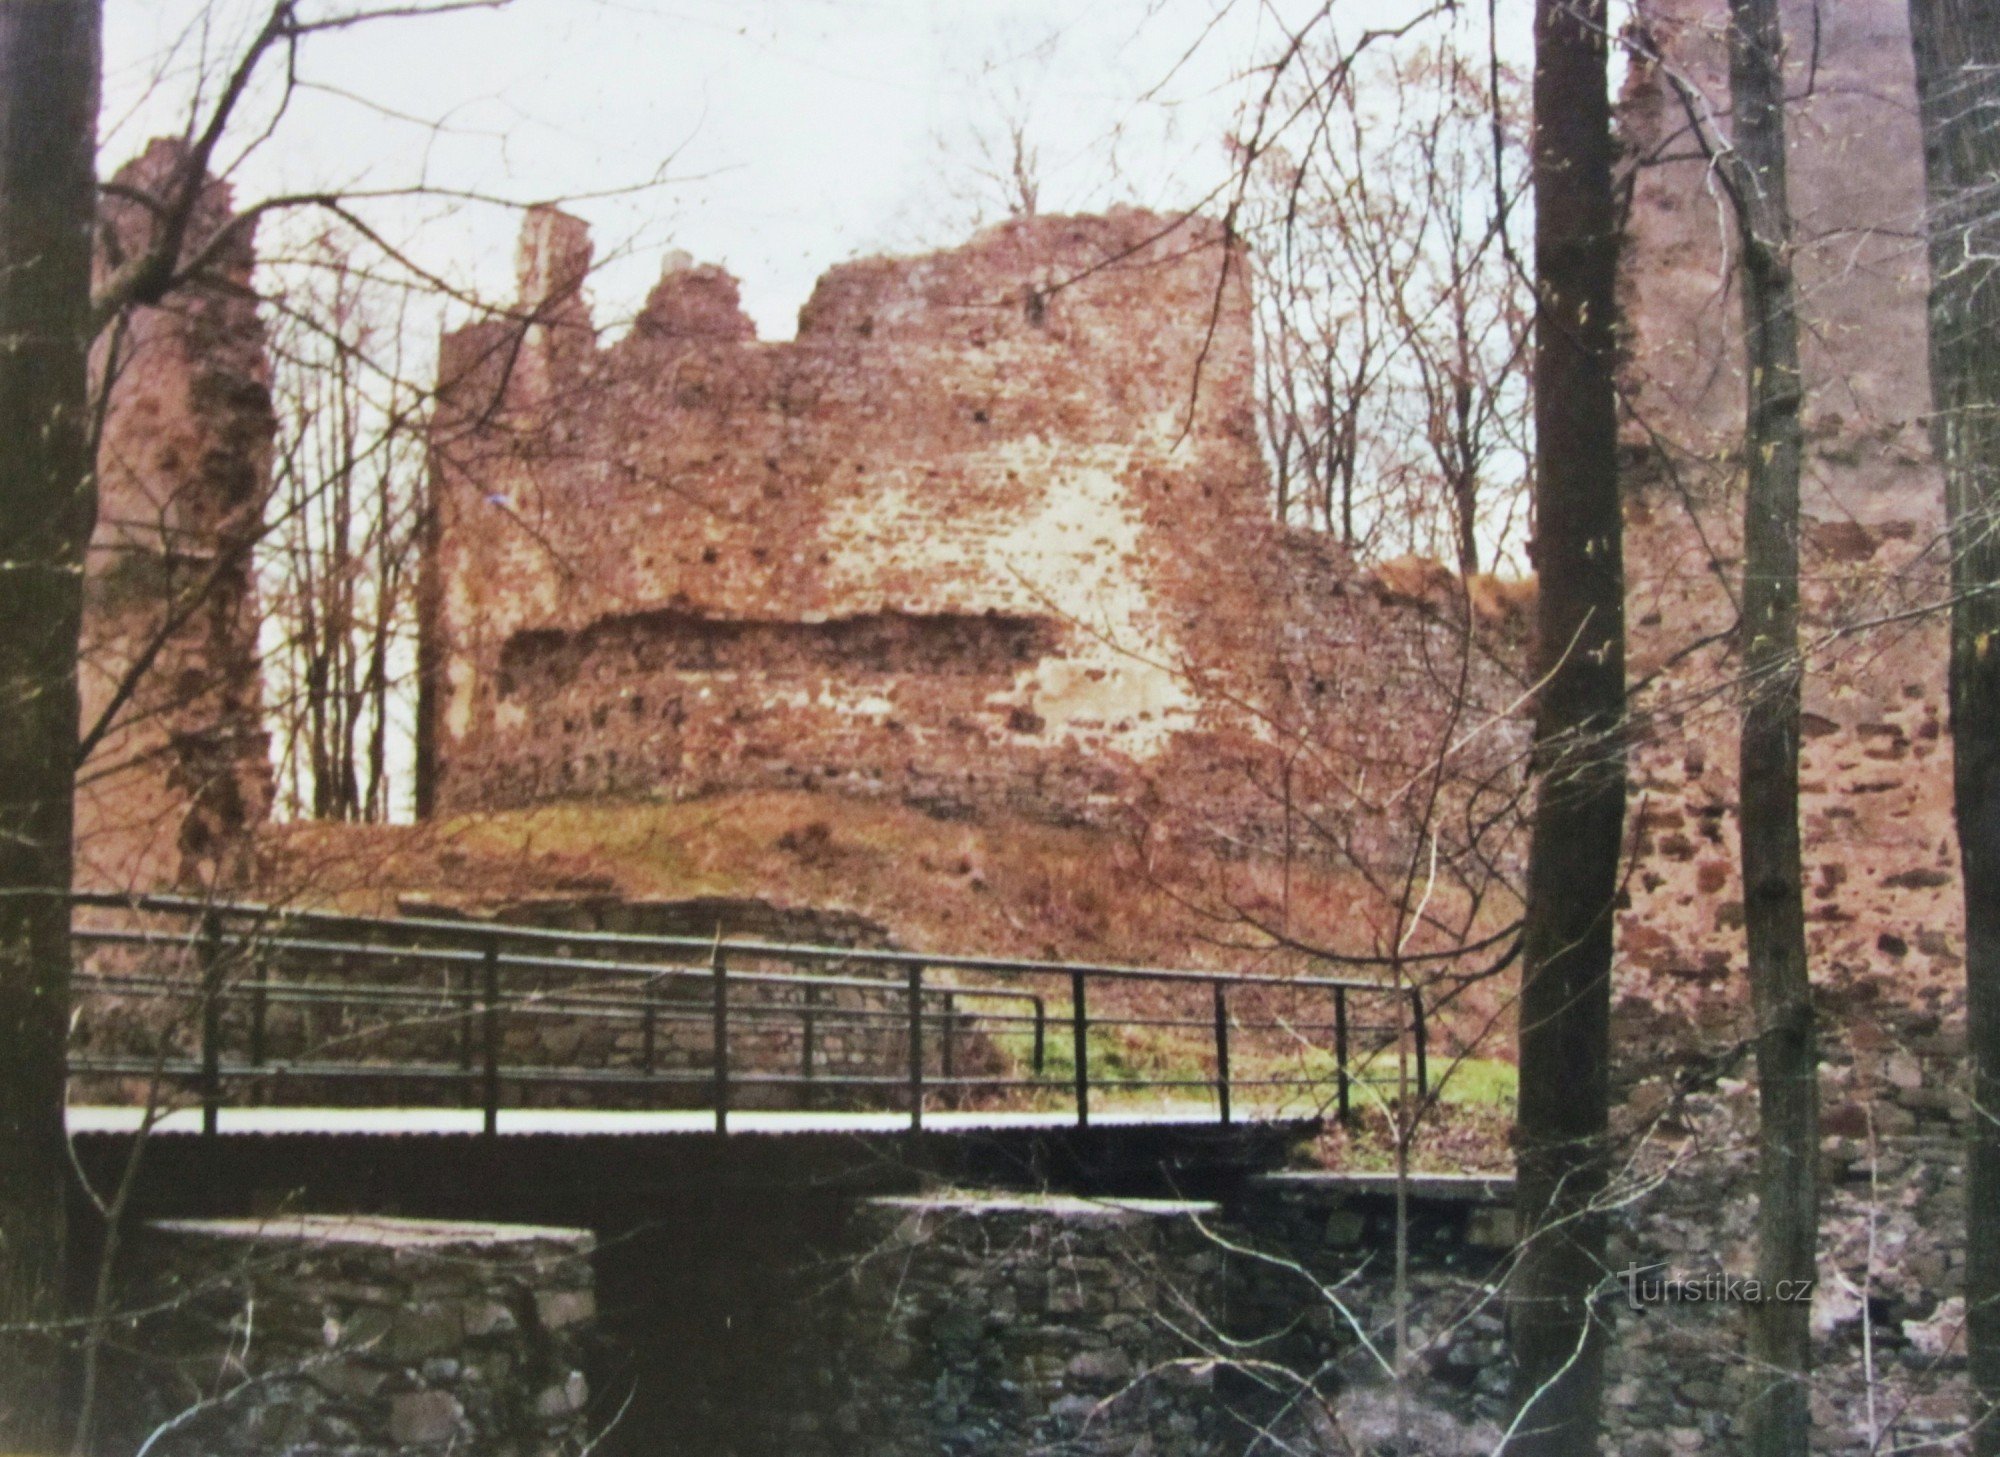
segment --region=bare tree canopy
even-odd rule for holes
[[[1318,526],[1363,553],[1441,555],[1467,576],[1515,555],[1526,523],[1526,471],[1531,445],[1527,386],[1532,298],[1529,282],[1510,255],[1505,229],[1527,217],[1525,133],[1517,82],[1465,51],[1466,38],[1448,30],[1365,57],[1331,85],[1295,81],[1301,120],[1259,160],[1242,227],[1260,253],[1264,428],[1281,518]],[[1320,37],[1304,64],[1310,75],[1329,68]]]

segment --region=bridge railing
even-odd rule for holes
[[[1094,1111],[1140,1096],[1228,1124],[1244,1116],[1350,1114],[1365,1090],[1429,1091],[1427,1010],[1419,988],[1352,979],[970,956],[734,939],[562,930],[418,917],[378,918],[171,896],[76,896],[80,1018],[71,1075],[122,1099],[198,1101],[205,1132],[215,1132],[223,1107],[356,1102],[393,1105],[446,1101],[480,1109],[488,1134],[510,1106],[693,1107],[711,1111],[719,1133],[739,1109],[905,1109],[913,1130],[936,1108],[1045,1111],[1053,1101],[1087,1127]]]

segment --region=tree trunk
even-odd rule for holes
[[[1604,1343],[1592,1296],[1603,1275],[1606,1225],[1596,1206],[1606,1178],[1609,975],[1625,803],[1622,526],[1618,488],[1613,323],[1617,250],[1604,0],[1536,0],[1533,160],[1539,302],[1533,386],[1537,440],[1535,564],[1539,572],[1536,763],[1540,776],[1530,850],[1520,1003],[1517,1197],[1524,1242],[1509,1288],[1509,1323],[1519,1417],[1508,1453],[1577,1454],[1597,1451]]]
[[[59,1341],[33,1329],[63,1314],[67,1176],[63,1112],[70,959],[68,895],[73,864],[73,799],[79,726],[77,669],[84,560],[96,508],[88,456],[88,356],[100,15],[99,0],[0,5],[0,1003],[0,1450],[27,1451],[53,1445],[60,1422]]]
[[[2000,647],[2000,532],[2000,280],[2000,0],[1911,0],[1911,21],[1924,141],[1931,280],[1929,320],[1935,446],[1944,466],[1953,581],[1950,681],[1957,820],[1966,904],[1967,1019],[1976,1109],[1968,1165],[1967,1343],[1973,1389],[1976,1453],[2000,1457]]]
[[[1804,926],[1798,777],[1802,664],[1798,649],[1798,530],[1802,397],[1786,171],[1781,27],[1778,0],[1732,0],[1729,41],[1733,139],[1727,170],[1737,219],[1745,307],[1746,401],[1742,656],[1747,687],[1740,741],[1740,833],[1750,985],[1756,1018],[1760,1124],[1757,1275],[1768,1292],[1782,1282],[1810,1283],[1815,1274],[1818,1209],[1817,1051]],[[1802,1457],[1809,1450],[1810,1305],[1766,1300],[1748,1307],[1751,1393],[1747,1413],[1752,1452],[1761,1457]]]

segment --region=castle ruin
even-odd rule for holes
[[[123,891],[162,884],[213,885],[241,878],[245,836],[269,814],[272,779],[258,648],[261,619],[253,559],[264,530],[275,426],[265,336],[252,286],[254,230],[234,219],[228,185],[210,181],[195,202],[182,257],[206,256],[202,270],[157,306],[138,307],[105,332],[92,361],[105,401],[97,457],[98,522],[88,560],[80,680],[86,751],[78,782],[78,879],[85,888]],[[138,198],[169,198],[189,163],[187,149],[178,141],[157,141],[118,173],[102,204],[97,267],[102,274],[149,247],[157,216]]]
[[[1357,755],[1393,748],[1408,726],[1362,723],[1399,652],[1425,656],[1420,618],[1347,590],[1355,572],[1333,549],[1275,523],[1254,422],[1251,301],[1245,260],[1214,223],[1123,209],[1106,216],[1020,218],[945,253],[843,264],[826,275],[802,312],[796,341],[757,342],[727,273],[675,259],[623,340],[600,348],[582,291],[591,249],[582,223],[547,209],[529,215],[522,237],[518,319],[477,324],[446,338],[432,445],[435,521],[427,564],[420,798],[444,815],[586,794],[673,794],[776,785],[894,796],[952,813],[1002,806],[1061,820],[1099,820],[1167,779],[1196,775],[1226,798],[1216,772],[1333,713]],[[1422,678],[1405,687],[1405,713],[1425,697]]]

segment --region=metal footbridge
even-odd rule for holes
[[[169,896],[79,895],[75,920],[79,1019],[70,1066],[83,1126],[110,1127],[147,1119],[162,1132],[300,1129],[317,1115],[361,1131],[388,1131],[428,1110],[432,1127],[487,1134],[570,1126],[714,1132],[858,1127],[950,1130],[975,1124],[1208,1122],[1351,1115],[1366,1090],[1428,1091],[1427,1020],[1420,990],[1355,979],[952,955],[859,947],[568,930],[435,918],[382,918]]]
[[[864,947],[556,929],[434,917],[377,917],[173,896],[78,895],[73,920],[77,959],[69,1121],[73,1141],[110,1173],[141,1142],[174,1207],[201,1207],[200,1190],[272,1198],[310,1187],[324,1208],[336,1169],[358,1205],[493,1211],[498,1188],[620,1187],[758,1172],[901,1160],[921,1143],[931,1169],[949,1175],[977,1156],[1021,1166],[1213,1167],[1234,1160],[1268,1166],[1302,1130],[1362,1112],[1370,1098],[1429,1093],[1427,1010],[1419,990],[1356,979],[953,955]],[[806,1147],[864,1149],[816,1164]]]

